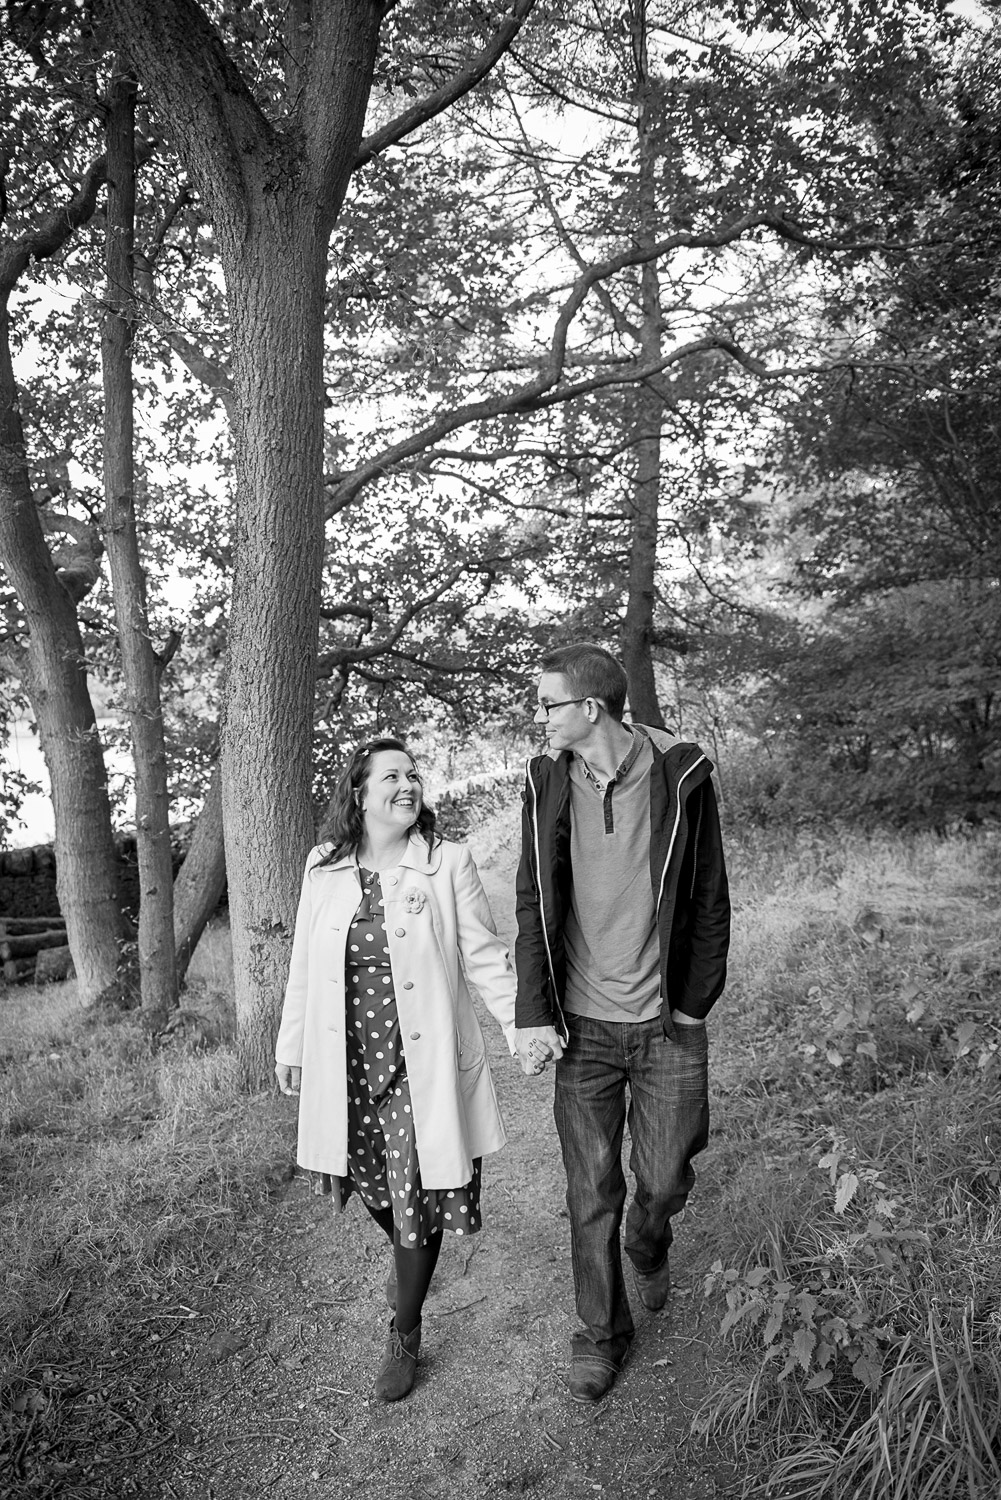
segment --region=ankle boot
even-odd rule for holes
[[[408,1395],[414,1384],[421,1337],[420,1321],[409,1335],[401,1336],[397,1330],[394,1318],[390,1325],[388,1341],[384,1358],[375,1381],[374,1394],[377,1401],[390,1402],[399,1400]]]

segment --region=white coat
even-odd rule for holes
[[[496,933],[485,894],[468,848],[441,841],[429,856],[426,841],[412,837],[399,868],[382,872],[386,930],[412,1104],[417,1151],[423,1187],[441,1190],[463,1186],[472,1178],[472,1160],[500,1149],[506,1138],[479,1025],[462,970],[502,1027],[513,1055],[515,980],[507,949]],[[276,1051],[276,1062],[301,1067],[297,1160],[303,1168],[344,1177],[347,1173],[347,1067],[345,1033],[345,958],[348,930],[362,896],[356,860],[350,854],[327,866],[316,868],[330,845],[314,848],[308,856],[296,921],[290,969]]]

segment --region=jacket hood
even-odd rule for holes
[[[662,753],[666,753],[672,749],[684,747],[685,749],[698,748],[693,742],[680,740],[671,731],[630,721],[626,727],[639,733],[649,739],[656,749]],[[548,759],[556,763],[563,756],[573,755],[573,751],[562,749],[547,749],[540,754],[539,759]]]
[[[651,726],[647,726],[639,723],[631,723],[628,727],[646,736],[660,750],[664,752],[681,743],[675,735],[669,731]]]

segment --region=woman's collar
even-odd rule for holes
[[[436,842],[430,853],[426,841],[420,834],[411,834],[408,845],[400,861],[401,866],[430,874],[436,872],[441,863],[441,840]]]
[[[437,842],[429,853],[426,840],[419,834],[412,834],[401,856],[400,866],[430,874],[435,873],[441,865],[441,840]],[[350,851],[331,863],[322,865],[323,870],[339,870],[358,867],[357,851]]]

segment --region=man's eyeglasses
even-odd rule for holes
[[[587,701],[587,697],[582,697],[550,703],[542,702],[537,703],[536,713],[541,710],[545,718],[548,719],[551,711],[558,708],[572,704],[578,704]]]

